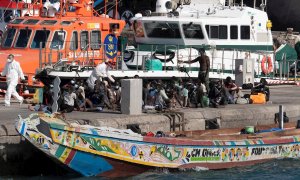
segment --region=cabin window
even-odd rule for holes
[[[250,26],[241,26],[241,39],[245,39],[243,40],[247,39],[250,39]]]
[[[7,32],[6,38],[4,42],[3,47],[11,47],[12,44],[16,33],[16,29],[8,29]]]
[[[19,24],[25,19],[15,19],[10,22],[12,24]]]
[[[169,22],[161,23],[155,23],[150,22],[152,23],[145,23],[145,29],[148,37],[157,38],[162,38],[177,39],[181,38],[180,30],[179,29],[179,25],[175,23],[167,23]]]
[[[210,26],[210,38],[213,39],[218,39],[219,37],[219,26]]]
[[[232,25],[234,26],[230,26],[230,39],[238,39],[238,26]]]
[[[91,34],[91,49],[94,50],[98,50],[100,49],[101,39],[101,35],[100,31],[92,31]]]
[[[228,39],[228,30],[227,26],[223,25],[218,25],[220,26],[214,25],[206,25],[205,27],[209,38],[212,39]]]
[[[53,36],[50,47],[52,49],[62,49],[65,41],[66,36],[66,32],[64,31],[56,31]]]
[[[19,48],[23,48],[27,47],[28,42],[30,38],[32,31],[32,30],[27,28],[25,29],[21,29],[19,32],[19,34],[16,42],[15,47]]]
[[[8,23],[11,19],[12,21],[12,18],[14,15],[12,10],[5,10],[4,13],[4,19],[5,23]]]
[[[37,19],[30,19],[26,20],[23,24],[32,25],[34,25],[38,23],[40,21]]]
[[[70,25],[71,23],[71,21],[63,21],[62,20],[61,25],[66,26]]]
[[[223,25],[220,25],[219,28],[219,39],[228,39],[228,31],[227,26]]]
[[[50,32],[49,30],[37,30],[35,33],[33,40],[31,44],[31,48],[35,49],[40,48],[40,43],[42,43],[42,48],[45,48],[45,45],[47,42]]]
[[[80,37],[80,46],[82,50],[86,50],[88,48],[89,42],[88,31],[82,31]]]
[[[79,32],[75,31],[72,33],[72,37],[70,45],[70,50],[77,50],[78,48],[78,33]]]
[[[41,25],[53,25],[57,23],[57,21],[55,20],[45,20],[41,22]]]
[[[198,39],[204,39],[203,33],[202,30],[201,25],[197,24],[184,24],[182,25],[185,37],[185,38]]]

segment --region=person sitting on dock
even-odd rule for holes
[[[237,93],[238,87],[234,82],[233,82],[231,77],[229,76],[225,79],[224,86],[226,91],[225,93],[227,97],[227,100],[229,104],[234,104],[234,99],[236,91]]]
[[[266,98],[266,102],[268,102],[270,98],[270,91],[268,85],[267,87],[268,83],[265,78],[261,78],[260,81],[261,82],[257,85],[251,90],[251,94],[260,93],[261,93],[265,94]]]
[[[62,96],[63,100],[63,101],[60,107],[60,111],[63,113],[68,113],[73,111],[74,109],[77,97],[75,93],[75,87],[71,85],[67,84],[63,89],[65,89],[65,90]]]

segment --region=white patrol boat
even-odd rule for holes
[[[157,0],[155,12],[146,11],[142,14],[137,14],[131,20],[136,44],[133,46],[124,46],[125,42],[119,39],[119,49],[120,53],[112,59],[117,60],[115,68],[109,73],[117,78],[129,77],[152,78],[166,79],[172,77],[197,77],[200,64],[198,62],[192,63],[188,63],[200,55],[199,48],[206,48],[206,54],[210,59],[210,78],[225,78],[230,75],[234,80],[236,71],[242,70],[236,67],[235,61],[238,59],[251,59],[254,63],[247,67],[247,71],[250,69],[258,75],[272,73],[274,68],[273,52],[273,41],[271,31],[271,23],[264,9],[266,2],[263,0],[255,4],[260,4],[260,7],[249,7],[242,3],[236,5],[234,0]],[[47,77],[54,77],[58,76],[64,79],[77,78],[87,78],[91,73],[91,68],[77,68],[73,71],[74,62],[71,58],[71,62],[70,68],[62,68],[67,70],[65,72],[56,69],[62,64],[65,66],[66,62],[56,64],[53,69],[47,71]],[[108,47],[113,46],[102,43]]]
[[[178,70],[184,65],[189,71],[191,76],[198,76],[192,71],[198,71],[199,66],[198,62],[191,64],[178,62],[185,61],[191,61],[199,56],[198,48],[207,48],[206,54],[210,57],[211,63],[211,70],[210,77],[214,78],[225,77],[229,75],[234,76],[236,70],[235,63],[235,59],[247,59],[252,58],[255,62],[254,71],[258,74],[262,73],[267,74],[273,72],[273,41],[271,31],[271,23],[268,18],[267,14],[263,9],[266,2],[262,1],[261,8],[251,8],[242,3],[238,5],[234,4],[232,0],[227,1],[223,0],[157,0],[156,12],[146,12],[144,15],[136,14],[132,21],[135,38],[137,45],[134,47],[128,47],[124,59],[129,68],[143,67],[144,59],[159,59],[162,63],[163,69],[174,70]],[[263,63],[268,63],[268,66]]]

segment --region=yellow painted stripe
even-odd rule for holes
[[[85,148],[79,147],[72,147],[68,145],[62,144],[55,138],[54,133],[56,133],[52,130],[50,130],[52,137],[53,141],[58,144],[69,147],[68,149],[67,147],[65,151],[63,154],[59,159],[64,162],[68,156],[70,152],[72,148],[78,150],[93,154],[99,155],[102,156],[112,158],[119,160],[121,160],[133,163],[140,164],[148,166],[161,167],[176,168],[182,164],[168,163],[163,163],[147,162],[142,160],[132,159],[128,157],[116,154],[112,154],[107,152],[101,152]],[[69,149],[70,147],[71,149]]]

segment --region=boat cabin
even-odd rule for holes
[[[37,3],[29,1],[30,0],[20,1],[8,0],[4,0],[0,2],[0,39],[6,29],[6,25],[13,19],[17,17],[30,16],[38,16],[39,14],[39,7],[40,7]]]
[[[270,28],[270,22],[267,15],[264,11],[258,9],[241,6],[227,6],[220,4],[216,5],[210,4],[193,3],[193,1],[188,4],[178,5],[178,8],[170,9],[169,7],[159,9],[159,12],[150,13],[147,17],[137,13],[132,20],[132,28],[135,33],[135,39],[137,43],[146,44],[158,44],[191,45],[207,45],[223,47],[224,48],[229,47],[234,48],[244,46],[256,46],[256,48],[261,48],[267,46],[272,50],[272,36]],[[161,0],[161,7],[166,4],[164,0]],[[167,3],[174,1],[166,1]]]
[[[7,30],[2,41],[0,58],[3,62],[0,66],[0,72],[5,64],[4,62],[8,54],[15,54],[16,60],[20,62],[22,68],[25,74],[34,76],[37,69],[41,68],[46,65],[50,65],[63,58],[71,60],[76,60],[77,62],[94,63],[94,61],[102,60],[105,56],[104,44],[105,38],[109,35],[117,38],[125,25],[124,20],[117,20],[110,18],[106,15],[99,15],[95,16],[92,7],[88,0],[82,0],[83,4],[75,3],[70,6],[66,6],[58,4],[44,4],[41,13],[39,17],[20,17],[13,20],[7,25]],[[61,11],[58,9],[68,9],[65,11]]]

